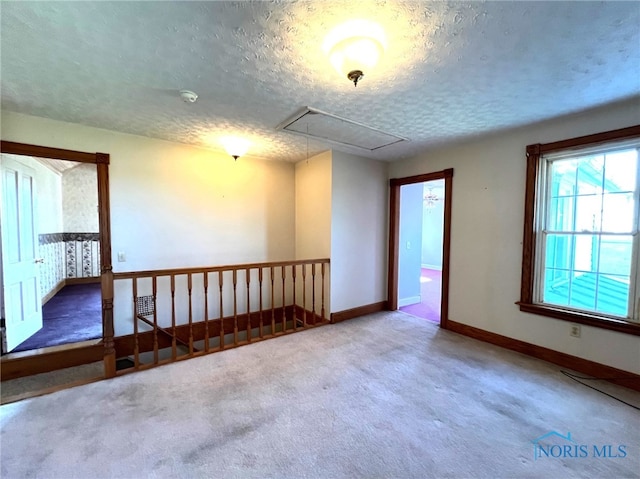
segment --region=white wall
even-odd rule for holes
[[[422,265],[431,269],[442,270],[443,250],[444,218],[444,180],[436,180],[424,183],[424,188],[425,194],[429,192],[429,186],[438,186],[437,190],[431,192],[438,194],[440,200],[436,201],[431,208],[424,207],[422,214],[423,233],[422,240]]]
[[[114,271],[226,264],[247,262],[288,260],[294,256],[294,165],[284,162],[266,161],[244,157],[236,161],[224,154],[190,146],[7,112],[2,112],[2,138],[6,140],[92,152],[110,153],[111,227]],[[117,251],[126,252],[127,263],[117,263]]]
[[[296,259],[306,259],[329,258],[331,254],[331,191],[332,151],[326,151],[306,160],[298,162],[295,166],[295,255]]]
[[[326,151],[306,160],[298,162],[295,166],[295,255],[296,259],[310,259],[331,258],[331,191],[332,151]],[[324,313],[327,320],[331,310],[330,291],[331,264],[324,269],[324,284],[318,279],[322,277],[322,268],[316,270],[316,285],[311,281],[307,281],[305,297],[302,293],[302,283],[298,280],[296,291],[296,304],[310,311],[315,307],[316,313],[320,314]],[[324,286],[324,305],[322,301],[322,286]],[[315,285],[315,298],[312,290]],[[307,274],[311,273],[307,267]]]
[[[547,122],[424,154],[412,159],[390,164],[390,178],[397,178],[454,168],[452,205],[451,262],[449,319],[516,339],[636,373],[640,373],[640,338],[633,336],[583,325],[581,339],[569,337],[569,322],[520,312],[515,302],[519,300],[522,250],[525,168],[525,148],[528,144],[550,142],[640,124],[640,100],[630,102]]]
[[[378,302],[386,299],[388,216],[388,167],[387,163],[333,151],[332,173],[331,240],[331,311],[335,312]]]
[[[295,173],[293,164],[243,157],[236,161],[224,154],[190,146],[2,111],[1,135],[3,140],[91,152],[110,153],[111,228],[114,272],[285,260],[293,259],[295,252]],[[131,300],[120,299],[115,293],[116,334],[126,334],[129,322],[126,312]],[[126,253],[126,262],[117,262],[118,251]],[[124,304],[124,310],[117,309]]]
[[[423,210],[423,183],[400,186],[399,252],[398,259],[398,307],[400,307],[421,302],[421,286],[420,282],[423,235],[423,226],[422,222]]]
[[[62,176],[62,202],[64,229],[65,232],[90,232],[95,233],[99,232],[98,207],[97,176],[97,169],[96,165],[90,164],[81,164],[73,168],[65,171]]]

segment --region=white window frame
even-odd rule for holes
[[[607,143],[594,147],[575,148],[541,155],[539,162],[538,182],[536,189],[535,228],[536,233],[535,253],[534,286],[533,299],[534,303],[572,312],[585,313],[598,317],[640,323],[640,267],[639,263],[640,249],[640,139]],[[551,201],[551,190],[550,186],[551,164],[556,161],[587,156],[593,154],[605,154],[624,149],[636,149],[638,157],[638,165],[636,169],[636,188],[634,192],[635,207],[633,228],[631,233],[632,239],[632,252],[629,291],[629,298],[627,306],[628,316],[624,317],[569,306],[543,302],[547,235],[559,232],[547,231],[546,226],[548,219],[548,208]],[[597,236],[616,233],[596,232],[588,232]],[[581,234],[576,232],[567,232],[571,234]]]
[[[539,303],[539,282],[537,273],[540,269],[539,263],[541,256],[538,245],[539,237],[539,211],[544,209],[539,199],[542,185],[545,177],[542,172],[543,156],[565,152],[574,154],[579,150],[584,151],[588,148],[598,148],[609,145],[615,145],[628,141],[640,141],[640,123],[615,130],[601,132],[573,138],[563,139],[547,143],[530,144],[526,146],[526,169],[524,195],[524,202],[521,281],[520,298],[516,303],[522,312],[590,326],[636,336],[640,336],[640,322],[606,316],[593,312],[587,312],[560,307],[546,303]],[[629,291],[637,302],[640,291],[640,266],[640,247],[635,247],[633,262],[636,268],[635,283],[635,291]],[[635,304],[632,318],[637,319],[640,315],[640,305]]]

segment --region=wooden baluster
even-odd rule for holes
[[[302,265],[303,287],[303,303],[302,307],[303,311],[303,327],[307,329],[306,310],[306,264]]]
[[[321,294],[321,320],[325,322],[325,306],[324,308],[325,300],[325,264],[324,261],[321,265],[321,277],[322,281]]]
[[[187,276],[188,282],[188,312],[189,334],[189,355],[192,356],[194,351],[193,344],[194,340],[193,335],[193,325],[192,302],[192,275],[190,272]]]
[[[152,284],[153,306],[154,310],[153,311],[153,317],[154,349],[154,364],[157,364],[159,360],[158,345],[158,325],[156,307],[157,285],[157,280],[156,276],[152,276]]]
[[[314,325],[317,324],[317,317],[315,309],[315,283],[316,267],[316,263],[312,263],[312,307],[313,321]]]
[[[224,350],[225,342],[224,314],[223,313],[223,271],[218,271],[219,288],[220,298],[219,296],[220,324],[220,330],[219,335],[220,337],[219,342],[220,342],[219,346],[220,350]]]
[[[237,286],[237,270],[233,269],[233,300],[234,322],[234,345],[237,346],[238,342],[238,333],[237,310],[237,296],[236,292]]]
[[[271,291],[271,335],[274,336],[275,334],[275,321],[274,290],[274,268],[273,265],[270,269]]]
[[[204,272],[203,282],[204,294],[204,349],[205,353],[209,351],[209,329],[208,306],[208,272]]]
[[[294,331],[297,331],[296,307],[296,265],[293,265],[292,268],[293,293],[293,325]]]
[[[134,337],[134,365],[135,369],[139,369],[139,340],[138,321],[137,286],[138,278],[133,278],[133,286],[132,284],[134,315],[133,321]]]
[[[263,269],[261,266],[258,270],[259,290],[259,336],[262,340],[263,336],[263,298],[262,294],[263,294],[262,288],[263,276]]]
[[[284,264],[281,268],[282,274],[282,317],[283,315],[282,322],[282,328],[281,333],[284,334],[286,330],[286,309],[285,302],[286,304],[285,294],[285,285],[286,271],[286,267]]]
[[[251,324],[250,301],[250,269],[246,269],[245,271],[247,290],[247,341],[251,344]]]
[[[170,278],[171,296],[171,304],[172,326],[172,359],[175,361],[177,357],[177,348],[176,333],[177,335],[176,326],[176,321],[175,298],[175,275],[172,274]]]

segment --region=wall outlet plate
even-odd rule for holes
[[[581,329],[580,325],[574,324],[573,323],[570,327],[570,336],[578,338],[582,337],[581,336]]]

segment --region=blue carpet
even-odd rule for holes
[[[15,348],[12,352],[24,351],[34,349],[95,339],[102,338],[101,298],[101,285],[97,283],[66,286],[43,306],[43,328],[34,335]]]

